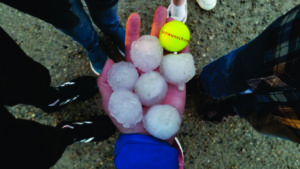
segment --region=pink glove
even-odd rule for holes
[[[108,85],[107,76],[108,72],[111,68],[114,63],[110,58],[106,63],[104,68],[98,79],[98,85],[102,99],[102,104],[104,109],[108,114],[111,119],[121,133],[134,133],[145,134],[150,135],[145,129],[143,125],[143,121],[139,122],[134,128],[125,128],[112,117],[108,109],[108,102],[111,95],[113,91],[109,84]],[[141,26],[140,16],[136,13],[132,13],[129,17],[127,21],[126,27],[125,50],[125,56],[127,62],[132,62],[130,55],[130,50],[132,42],[138,40],[140,36],[140,24]],[[168,104],[173,106],[179,111],[182,119],[185,105],[186,93],[186,89],[179,91],[177,87],[171,84],[168,84],[168,91],[164,99],[161,104]],[[167,21],[167,8],[161,6],[156,9],[152,25],[151,35],[158,37],[159,36],[159,32],[161,28]],[[171,139],[165,140],[170,144],[172,144],[175,137],[175,135],[170,138]],[[144,107],[144,112],[143,110],[144,116],[149,107]],[[181,52],[188,52],[188,46]]]

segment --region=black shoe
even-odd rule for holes
[[[55,88],[57,90],[58,94],[58,98],[54,102],[44,106],[37,106],[39,107],[44,111],[49,113],[50,112],[56,111],[60,109],[67,104],[76,100],[85,100],[93,96],[97,93],[99,93],[98,87],[97,84],[97,78],[92,76],[82,76],[75,79],[65,83]]]
[[[209,98],[202,102],[205,104],[203,106],[201,111],[199,109],[201,109],[200,107],[197,112],[202,112],[203,116],[203,120],[208,121],[215,122],[219,122],[223,121],[223,119],[228,117],[237,115],[234,110],[233,107],[232,103],[232,99],[231,97],[229,98],[217,100],[212,98]]]
[[[236,114],[233,109],[232,100],[231,102],[231,97],[219,99],[215,99],[207,95],[206,94],[200,82],[200,76],[196,74],[186,85],[186,89],[187,97],[194,100],[196,103],[196,109],[198,113],[198,114],[202,116],[203,120],[207,121],[216,122],[221,122],[224,118],[225,117],[232,116],[236,115]]]
[[[73,131],[72,136],[73,134],[73,143],[76,142],[81,142],[86,143],[91,141],[96,142],[104,140],[108,138],[113,134],[115,133],[116,129],[115,125],[112,122],[108,116],[96,116],[87,121],[79,122],[74,122],[66,121],[61,123],[56,126],[58,128],[68,129]]]
[[[187,96],[196,96],[196,97],[203,93],[204,91],[200,83],[200,77],[199,75],[195,75],[193,78],[186,83],[186,92]]]

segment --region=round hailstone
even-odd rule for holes
[[[139,76],[137,71],[135,67],[132,63],[122,61],[122,62],[117,63],[113,64],[112,68],[109,70],[108,75],[108,82],[110,86],[111,86],[113,90],[122,89],[133,90],[135,84]]]
[[[133,61],[134,65],[144,72],[148,72],[153,70],[158,67],[161,61],[163,54],[163,49],[160,44],[159,40],[155,36],[145,35],[141,37],[138,40],[133,42],[132,44],[130,53],[132,61]]]
[[[160,66],[160,70],[161,74],[165,77],[166,81],[170,83],[178,86],[179,90],[183,90],[184,88],[184,84],[190,80],[195,74],[196,69],[194,63],[193,56],[189,53],[184,53],[182,54],[170,54],[163,57],[162,62]]]
[[[181,118],[178,111],[173,107],[169,105],[155,105],[150,108],[145,116],[143,121],[144,123],[144,128],[153,136],[163,140],[169,139],[172,136],[179,130],[181,122]]]
[[[138,80],[137,81],[135,87],[135,92],[138,96],[142,104],[146,106],[150,106],[161,102],[164,98],[166,94],[168,89],[167,84],[165,80],[158,72],[152,71],[147,73],[142,74]]]
[[[114,92],[113,92],[109,100],[108,107],[109,110],[111,114],[119,123],[123,125],[123,127],[128,128],[134,127],[137,123],[141,121],[143,117],[143,113],[142,106],[137,96],[133,93],[129,91],[125,90],[118,90]]]

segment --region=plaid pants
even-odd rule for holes
[[[207,65],[203,69],[200,75],[200,82],[207,94],[212,97],[218,99],[224,97],[232,97],[234,108],[237,114],[244,118],[257,130],[262,133],[288,139],[300,143],[300,62],[300,4],[287,13],[278,18],[271,24],[257,37],[245,45],[237,49]]]

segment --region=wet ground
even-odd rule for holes
[[[203,120],[203,116],[196,109],[196,105],[206,106],[189,97],[187,99],[184,119],[178,137],[182,144],[184,150],[185,168],[190,169],[210,168],[215,169],[233,169],[237,168],[242,169],[249,168],[253,169],[264,168],[300,168],[300,148],[298,144],[280,139],[262,135],[251,128],[246,121],[236,116],[227,118],[219,123],[214,123]],[[198,73],[200,73],[203,66],[234,49],[248,42],[260,33],[268,24],[291,8],[300,3],[300,0],[219,0],[215,9],[211,11],[203,11],[194,0],[188,0],[188,19],[186,23],[190,29],[192,36],[190,44],[190,51],[194,56]],[[93,75],[83,48],[67,36],[57,30],[52,26],[42,21],[15,10],[0,3],[0,25],[11,35],[27,54],[48,68],[50,72],[54,86],[82,75]],[[97,143],[77,143],[68,147],[62,157],[52,169],[87,169],[91,168],[108,169],[114,168],[113,159],[114,144],[118,135],[117,133],[105,141]],[[101,98],[98,95],[84,102],[73,103],[62,110],[49,115],[34,107],[25,105],[19,105],[10,108],[11,113],[20,118],[37,121],[41,123],[54,126],[64,120],[83,120],[97,114],[105,114],[101,106]],[[141,35],[149,34],[154,11],[159,5],[168,6],[169,0],[154,1],[138,0],[121,0],[119,6],[119,14],[121,22],[125,25],[128,16],[133,12],[139,13],[142,21]],[[116,61],[122,59],[109,38],[100,33],[103,38],[106,52]]]

